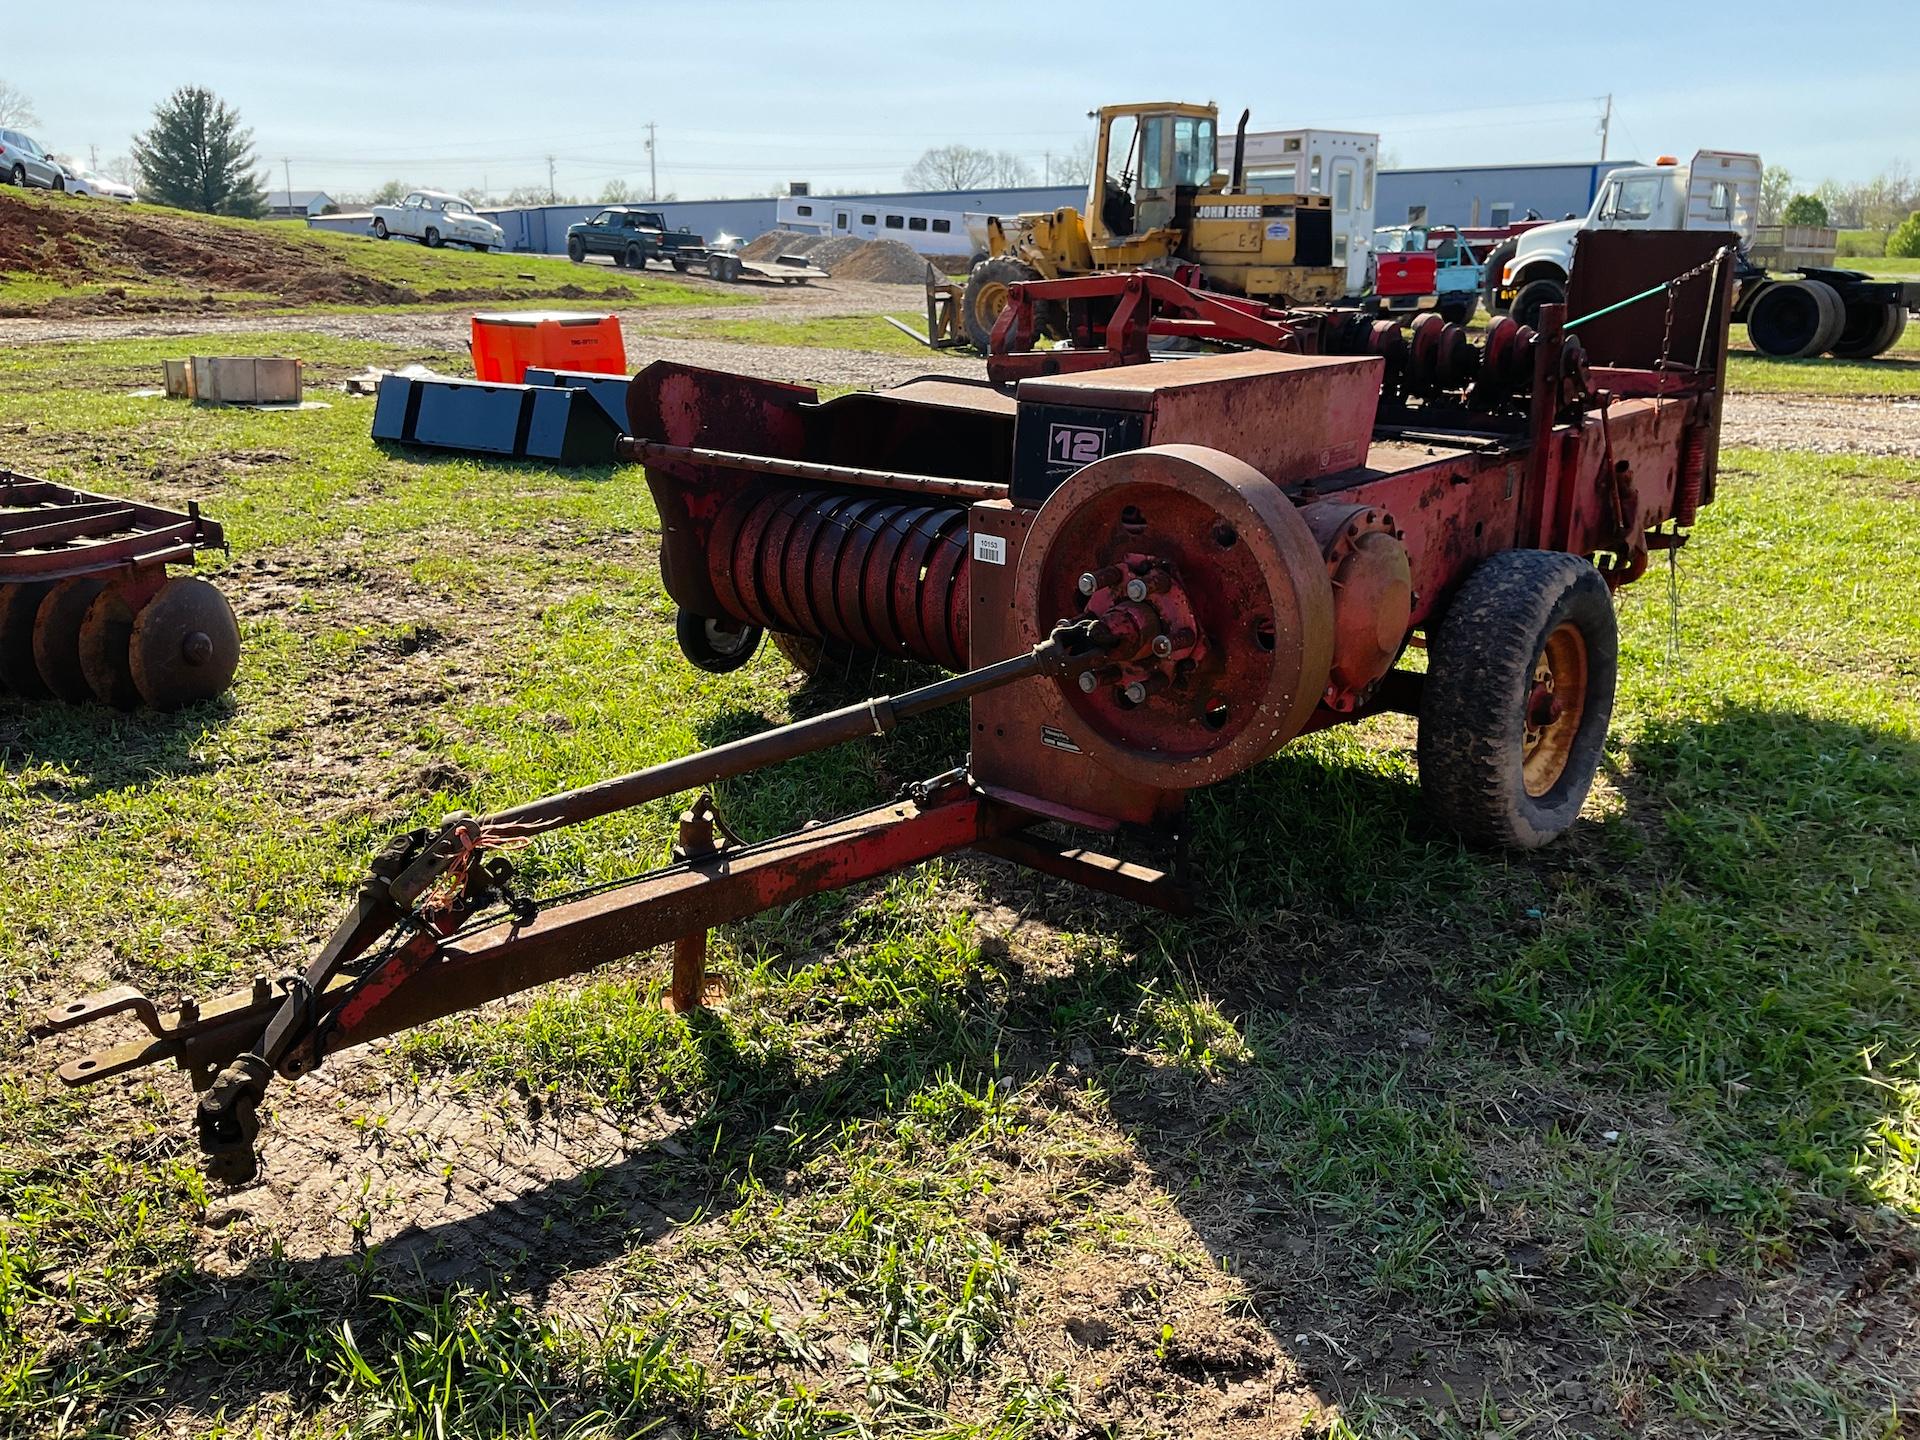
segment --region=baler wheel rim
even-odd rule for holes
[[[1533,685],[1527,697],[1523,729],[1522,760],[1523,783],[1528,795],[1536,799],[1547,794],[1565,774],[1584,718],[1588,686],[1587,646],[1579,626],[1564,620],[1548,634],[1533,665]]]

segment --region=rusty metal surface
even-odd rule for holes
[[[1167,654],[1067,693],[1069,738],[1109,770],[1142,783],[1183,790],[1218,781],[1271,754],[1301,729],[1326,686],[1332,646],[1334,605],[1323,559],[1296,506],[1254,468],[1221,452],[1186,446],[1165,446],[1118,455],[1086,467],[1055,492],[1035,519],[1021,563],[1016,608],[1038,633],[1044,616],[1101,613],[1111,625],[1128,606],[1168,644]]]
[[[59,580],[140,565],[159,565],[190,560],[197,550],[223,547],[224,539],[220,526],[200,516],[196,505],[185,513],[81,491],[0,468],[0,583]]]

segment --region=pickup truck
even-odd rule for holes
[[[411,238],[436,249],[446,244],[460,244],[482,252],[505,248],[504,230],[478,214],[465,199],[441,192],[423,190],[410,193],[397,205],[373,207],[372,234],[383,240],[397,236]]]
[[[668,230],[662,212],[618,206],[603,209],[588,220],[567,227],[566,250],[571,261],[582,264],[590,254],[610,255],[618,265],[642,270],[649,261],[665,260],[677,271],[684,271],[695,265],[706,265],[707,247],[702,236],[684,229]]]
[[[1375,230],[1373,245],[1374,289],[1372,298],[1383,314],[1405,314],[1427,309],[1437,310],[1448,322],[1468,324],[1477,309],[1482,270],[1473,246],[1453,232],[1438,237],[1419,227],[1383,227]]]
[[[1577,233],[1592,229],[1725,230],[1736,246],[1734,320],[1744,323],[1755,350],[1772,357],[1801,358],[1828,354],[1841,359],[1868,359],[1885,353],[1901,338],[1910,309],[1920,309],[1920,283],[1882,279],[1862,272],[1834,268],[1836,231],[1811,227],[1776,227],[1767,235],[1754,222],[1761,176],[1761,157],[1752,153],[1700,150],[1686,166],[1665,155],[1652,166],[1619,168],[1606,175],[1587,217],[1538,226],[1517,237],[1491,292],[1492,307],[1530,325],[1544,304],[1564,303]]]

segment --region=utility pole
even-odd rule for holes
[[[1052,182],[1051,177],[1051,150],[1043,152],[1043,183],[1050,186]]]
[[[287,157],[283,157],[283,175],[286,187],[287,205],[290,210],[294,207],[290,177],[290,161]]]
[[[1605,162],[1607,155],[1613,97],[1610,92],[1605,98],[1605,106],[1599,128],[1601,141],[1599,161]]]
[[[648,137],[646,145],[649,161],[650,182],[649,191],[649,200],[657,203],[657,159],[655,133],[657,128],[655,122],[648,122],[646,126]]]
[[[546,158],[549,172],[549,195],[548,204],[556,204],[555,173],[555,157],[549,154]]]

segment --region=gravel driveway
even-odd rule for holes
[[[928,352],[924,358],[855,350],[776,346],[649,335],[655,316],[672,323],[710,318],[798,320],[828,316],[892,313],[913,321],[921,315],[921,296],[917,288],[840,280],[799,287],[710,287],[754,296],[753,304],[675,307],[670,310],[621,312],[629,357],[636,365],[660,358],[773,378],[825,385],[886,386],[929,372],[981,377],[985,363],[970,354]],[[353,312],[282,315],[231,314],[0,320],[0,344],[277,332],[317,334],[418,348],[425,354],[458,351],[470,334],[465,310],[391,313]],[[1874,456],[1920,457],[1920,398],[1729,394],[1726,400],[1722,440],[1726,445]]]

